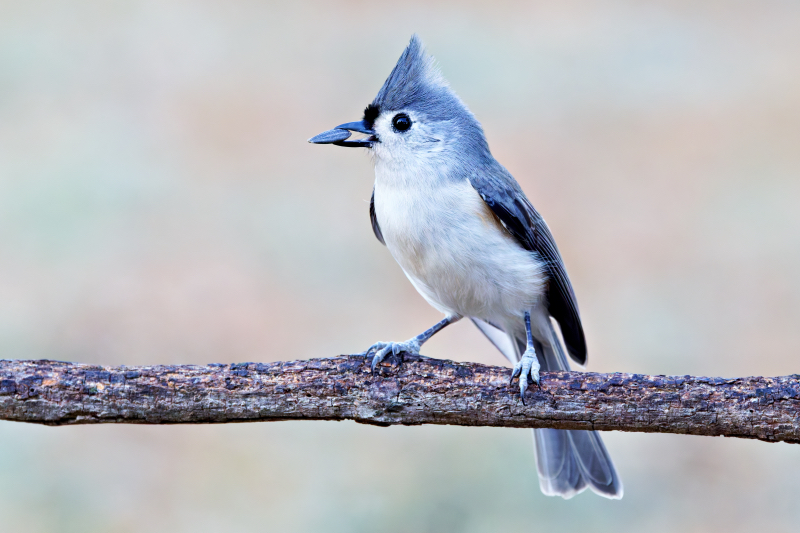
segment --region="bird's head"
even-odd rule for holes
[[[369,148],[376,160],[405,162],[452,154],[462,159],[467,153],[482,154],[488,152],[482,128],[472,114],[448,85],[435,66],[433,57],[426,53],[418,36],[414,35],[372,103],[366,107],[362,120],[343,124],[309,139],[310,143]],[[352,132],[359,132],[368,135],[364,139],[348,140]]]

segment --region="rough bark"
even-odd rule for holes
[[[450,424],[454,425],[635,431],[755,438],[767,441],[800,442],[800,376],[720,378],[562,372],[542,373],[540,386],[531,385],[523,405],[517,383],[509,387],[510,368],[406,356],[402,364],[390,357],[373,376],[363,356],[341,356],[333,358],[286,362],[196,366],[105,367],[52,361],[0,361],[0,419],[54,425],[98,423],[135,423],[156,424],[299,420],[347,420],[376,425]]]

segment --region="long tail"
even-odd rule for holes
[[[545,429],[533,429],[536,463],[542,492],[546,495],[559,496],[568,499],[588,488],[602,496],[613,499],[621,499],[623,494],[623,487],[612,461],[599,435],[591,431]],[[543,343],[538,340],[533,340],[542,371],[569,370],[569,365],[563,349],[551,322],[550,326],[552,343]],[[514,364],[526,348],[525,340],[512,338],[501,330],[485,322],[473,319],[474,323],[505,356]]]

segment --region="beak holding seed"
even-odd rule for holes
[[[353,147],[364,147],[371,148],[374,142],[378,142],[373,130],[362,121],[341,124],[333,129],[319,134],[309,139],[307,142],[317,144],[333,144],[338,146]],[[369,135],[370,137],[363,139],[351,140],[347,140],[351,135],[351,131],[362,133]]]

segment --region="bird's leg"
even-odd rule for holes
[[[524,316],[527,339],[527,347],[519,362],[516,363],[512,373],[510,383],[518,374],[522,401],[524,405],[524,396],[528,386],[528,376],[535,383],[539,384],[539,373],[540,365],[534,348],[531,327],[530,314],[527,310]]]
[[[456,315],[454,316],[448,316],[424,332],[404,342],[378,342],[374,344],[365,352],[365,356],[374,355],[371,365],[373,373],[376,367],[385,357],[391,353],[397,355],[401,353],[407,353],[413,355],[418,355],[422,345],[439,331],[448,325],[461,319],[461,316]]]

